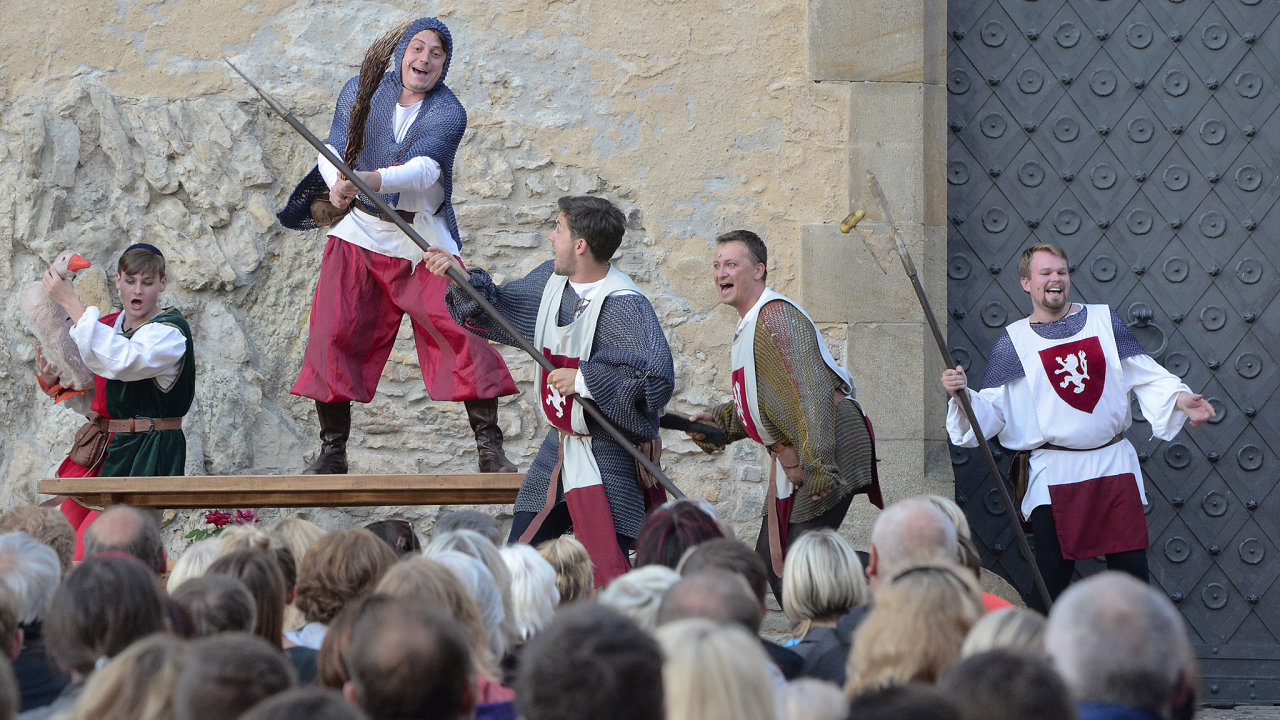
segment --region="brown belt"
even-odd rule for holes
[[[1046,443],[1034,449],[1044,449],[1060,451],[1083,452],[1089,452],[1107,447],[1115,444],[1124,439],[1123,433],[1115,435],[1112,439],[1101,445],[1093,448],[1071,448],[1057,445],[1050,443]]]
[[[394,222],[389,216],[375,207],[365,204],[362,202],[359,207],[361,211],[366,213],[380,220],[387,222]],[[416,212],[395,209],[395,212],[408,224],[412,225],[416,216]]]
[[[183,417],[160,418],[152,418],[141,417],[137,418],[114,419],[99,418],[95,421],[104,432],[113,433],[144,433],[153,431],[182,429]]]

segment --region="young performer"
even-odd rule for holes
[[[500,354],[484,340],[464,332],[452,322],[442,302],[448,281],[420,271],[421,250],[322,156],[317,167],[300,185],[279,217],[285,226],[300,229],[314,227],[312,204],[343,216],[330,232],[315,293],[303,366],[291,393],[315,399],[320,423],[321,452],[305,473],[346,473],[352,402],[371,402],[404,314],[410,315],[423,380],[431,399],[463,401],[476,439],[481,472],[512,472],[516,469],[502,451],[503,436],[497,422],[497,397],[518,392]],[[434,18],[421,18],[370,47],[360,75],[350,80],[339,95],[327,145],[431,244],[456,254],[461,244],[451,198],[453,160],[466,126],[466,111],[443,81],[456,48],[445,24]],[[315,202],[316,187],[326,188]]]
[[[86,365],[94,374],[94,391],[88,403],[83,396],[67,400],[68,405],[86,414],[98,432],[111,435],[104,452],[90,457],[68,457],[58,469],[58,477],[125,476],[168,476],[185,474],[186,441],[181,426],[195,396],[195,364],[191,329],[181,312],[174,308],[160,309],[157,299],[167,284],[165,259],[158,248],[141,242],[128,247],[119,259],[115,283],[125,310],[103,316],[98,307],[84,306],[71,283],[50,269],[41,280],[47,295],[68,312],[74,324],[70,333]],[[97,508],[86,507],[73,498],[66,500],[61,508],[77,531],[77,560],[83,552],[83,531],[97,515]],[[47,391],[57,387],[58,373],[37,351],[37,376]]]
[[[875,466],[874,441],[869,421],[855,398],[855,385],[849,372],[834,361],[814,323],[798,304],[767,287],[767,247],[755,233],[741,229],[718,236],[712,274],[721,302],[734,308],[740,316],[732,348],[732,400],[689,419],[714,424],[725,432],[729,443],[746,437],[767,446],[771,458],[768,499],[756,548],[770,568],[770,581],[776,598],[781,601],[781,577],[786,546],[808,530],[840,527],[855,494],[866,493],[874,506],[883,507]],[[706,452],[719,450],[698,433],[689,433]]]
[[[1105,555],[1108,566],[1148,581],[1148,534],[1143,508],[1146,501],[1139,461],[1132,444],[1122,436],[1131,424],[1129,392],[1134,392],[1156,438],[1172,439],[1187,421],[1197,427],[1216,415],[1212,406],[1146,354],[1124,321],[1107,306],[1071,304],[1069,265],[1065,252],[1056,245],[1041,242],[1023,251],[1019,266],[1022,288],[1030,295],[1032,315],[1009,325],[989,353],[983,389],[968,395],[983,432],[1011,450],[1029,452],[1028,484],[1020,509],[1034,532],[1036,561],[1052,598],[1068,586],[1077,559]],[[953,444],[974,448],[978,441],[955,396],[969,387],[962,366],[942,373],[942,385],[952,397],[946,422]]]
[[[469,281],[559,369],[540,372],[539,392],[545,417],[552,426],[518,494],[510,539],[534,544],[562,534],[571,527],[594,562],[596,587],[629,570],[626,552],[639,533],[647,500],[663,497],[654,480],[640,487],[635,459],[583,412],[576,398],[591,398],[611,421],[638,446],[657,441],[659,417],[674,388],[672,356],[652,306],[628,276],[609,263],[625,232],[623,213],[606,200],[590,197],[561,197],[560,212],[550,239],[555,255],[524,278],[497,287],[485,270],[471,268]],[[461,324],[501,342],[514,343],[460,288],[451,288],[446,298],[452,315]],[[442,276],[451,264],[462,269],[454,255],[434,247],[425,260],[430,271]]]

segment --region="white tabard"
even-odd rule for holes
[[[1083,329],[1069,338],[1045,339],[1036,333],[1025,318],[1006,328],[1026,377],[970,395],[979,421],[988,436],[998,434],[1003,445],[1010,450],[1032,450],[1028,488],[1020,509],[1025,517],[1042,504],[1052,506],[1064,557],[1069,560],[1147,547],[1147,532],[1142,510],[1145,498],[1140,465],[1132,444],[1126,439],[1106,445],[1132,424],[1128,392],[1134,390],[1156,436],[1168,439],[1178,432],[1186,416],[1173,407],[1178,393],[1189,389],[1145,354],[1120,360],[1107,305],[1088,305]],[[971,429],[952,399],[947,426],[953,443],[964,446],[977,445]],[[1058,450],[1040,447],[1047,443],[1072,450]]]
[[[575,395],[563,396],[548,383],[549,372],[540,368],[540,402],[546,420],[561,432],[561,470],[559,475],[577,539],[584,544],[596,567],[596,579],[613,577],[627,571],[629,565],[619,546],[600,472],[591,448],[592,441],[583,411]],[[597,324],[605,298],[613,293],[627,292],[642,293],[627,275],[612,266],[601,286],[581,313],[565,327],[557,326],[557,318],[568,278],[554,273],[546,283],[540,303],[533,339],[534,344],[556,368],[578,368],[582,359],[590,357]],[[550,494],[555,495],[556,479],[553,475],[550,481]]]

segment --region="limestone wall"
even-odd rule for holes
[[[16,296],[62,247],[72,246],[97,264],[77,281],[84,296],[110,304],[113,263],[126,244],[147,240],[165,249],[171,278],[162,303],[179,306],[195,327],[199,388],[187,425],[189,474],[289,473],[301,468],[317,446],[313,405],[287,392],[301,364],[310,300],[325,237],[282,230],[273,214],[315,156],[220,60],[227,56],[290,107],[319,135],[326,136],[334,98],[373,38],[408,13],[438,15],[450,25],[456,44],[448,81],[471,115],[455,170],[455,199],[467,263],[492,268],[499,279],[519,276],[547,258],[555,199],[562,194],[600,193],[625,208],[630,223],[618,264],[647,290],[667,328],[678,371],[673,411],[691,411],[727,399],[729,343],[736,315],[715,303],[709,268],[713,236],[735,226],[754,229],[771,244],[770,276],[781,291],[832,309],[817,314],[838,357],[847,358],[881,423],[891,498],[908,494],[925,476],[926,406],[937,416],[936,371],[922,352],[920,315],[903,302],[903,278],[867,280],[883,286],[869,295],[849,279],[871,277],[866,253],[831,229],[862,197],[862,166],[874,157],[922,255],[937,265],[946,239],[938,234],[937,148],[926,149],[928,117],[938,117],[936,82],[913,70],[883,86],[825,74],[823,60],[850,40],[813,35],[814,13],[847,13],[846,5],[815,1],[518,0],[396,4],[354,0],[147,1],[38,6],[31,0],[5,0],[0,42],[0,283],[7,310],[0,318],[0,507],[36,500],[35,479],[52,474],[80,421],[39,393],[31,374],[33,338],[18,318]],[[355,408],[351,461],[360,473],[470,471],[475,452],[460,404],[432,402],[424,392],[406,322],[373,404]],[[665,437],[669,473],[687,492],[709,498],[745,537],[754,535],[763,496],[758,449],[742,442],[720,457],[704,456],[676,433]],[[525,395],[503,401],[500,414],[513,460],[527,467],[542,436],[530,387],[532,363],[513,350],[503,351]],[[895,90],[922,113],[887,146],[862,132],[865,123],[888,130],[886,104],[860,103],[878,88]],[[303,512],[325,525],[392,514],[430,519],[436,508]],[[923,6],[904,20],[900,13],[867,17],[897,24],[901,36],[924,36]],[[184,513],[166,520],[171,539],[199,520]],[[903,65],[924,67],[921,52],[909,52]],[[889,346],[907,355],[888,362],[879,356]],[[843,282],[821,285],[822,272],[835,272]],[[871,376],[893,366],[892,380]]]

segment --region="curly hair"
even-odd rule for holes
[[[589,555],[581,542],[571,537],[564,536],[543,542],[536,547],[538,551],[552,566],[556,573],[556,586],[560,596],[560,605],[564,606],[578,600],[590,597],[594,587],[594,571]]]
[[[295,604],[306,621],[328,624],[346,603],[372,590],[382,576],[398,560],[389,546],[370,531],[362,529],[331,532],[317,540],[309,549],[301,564],[295,597]]]

